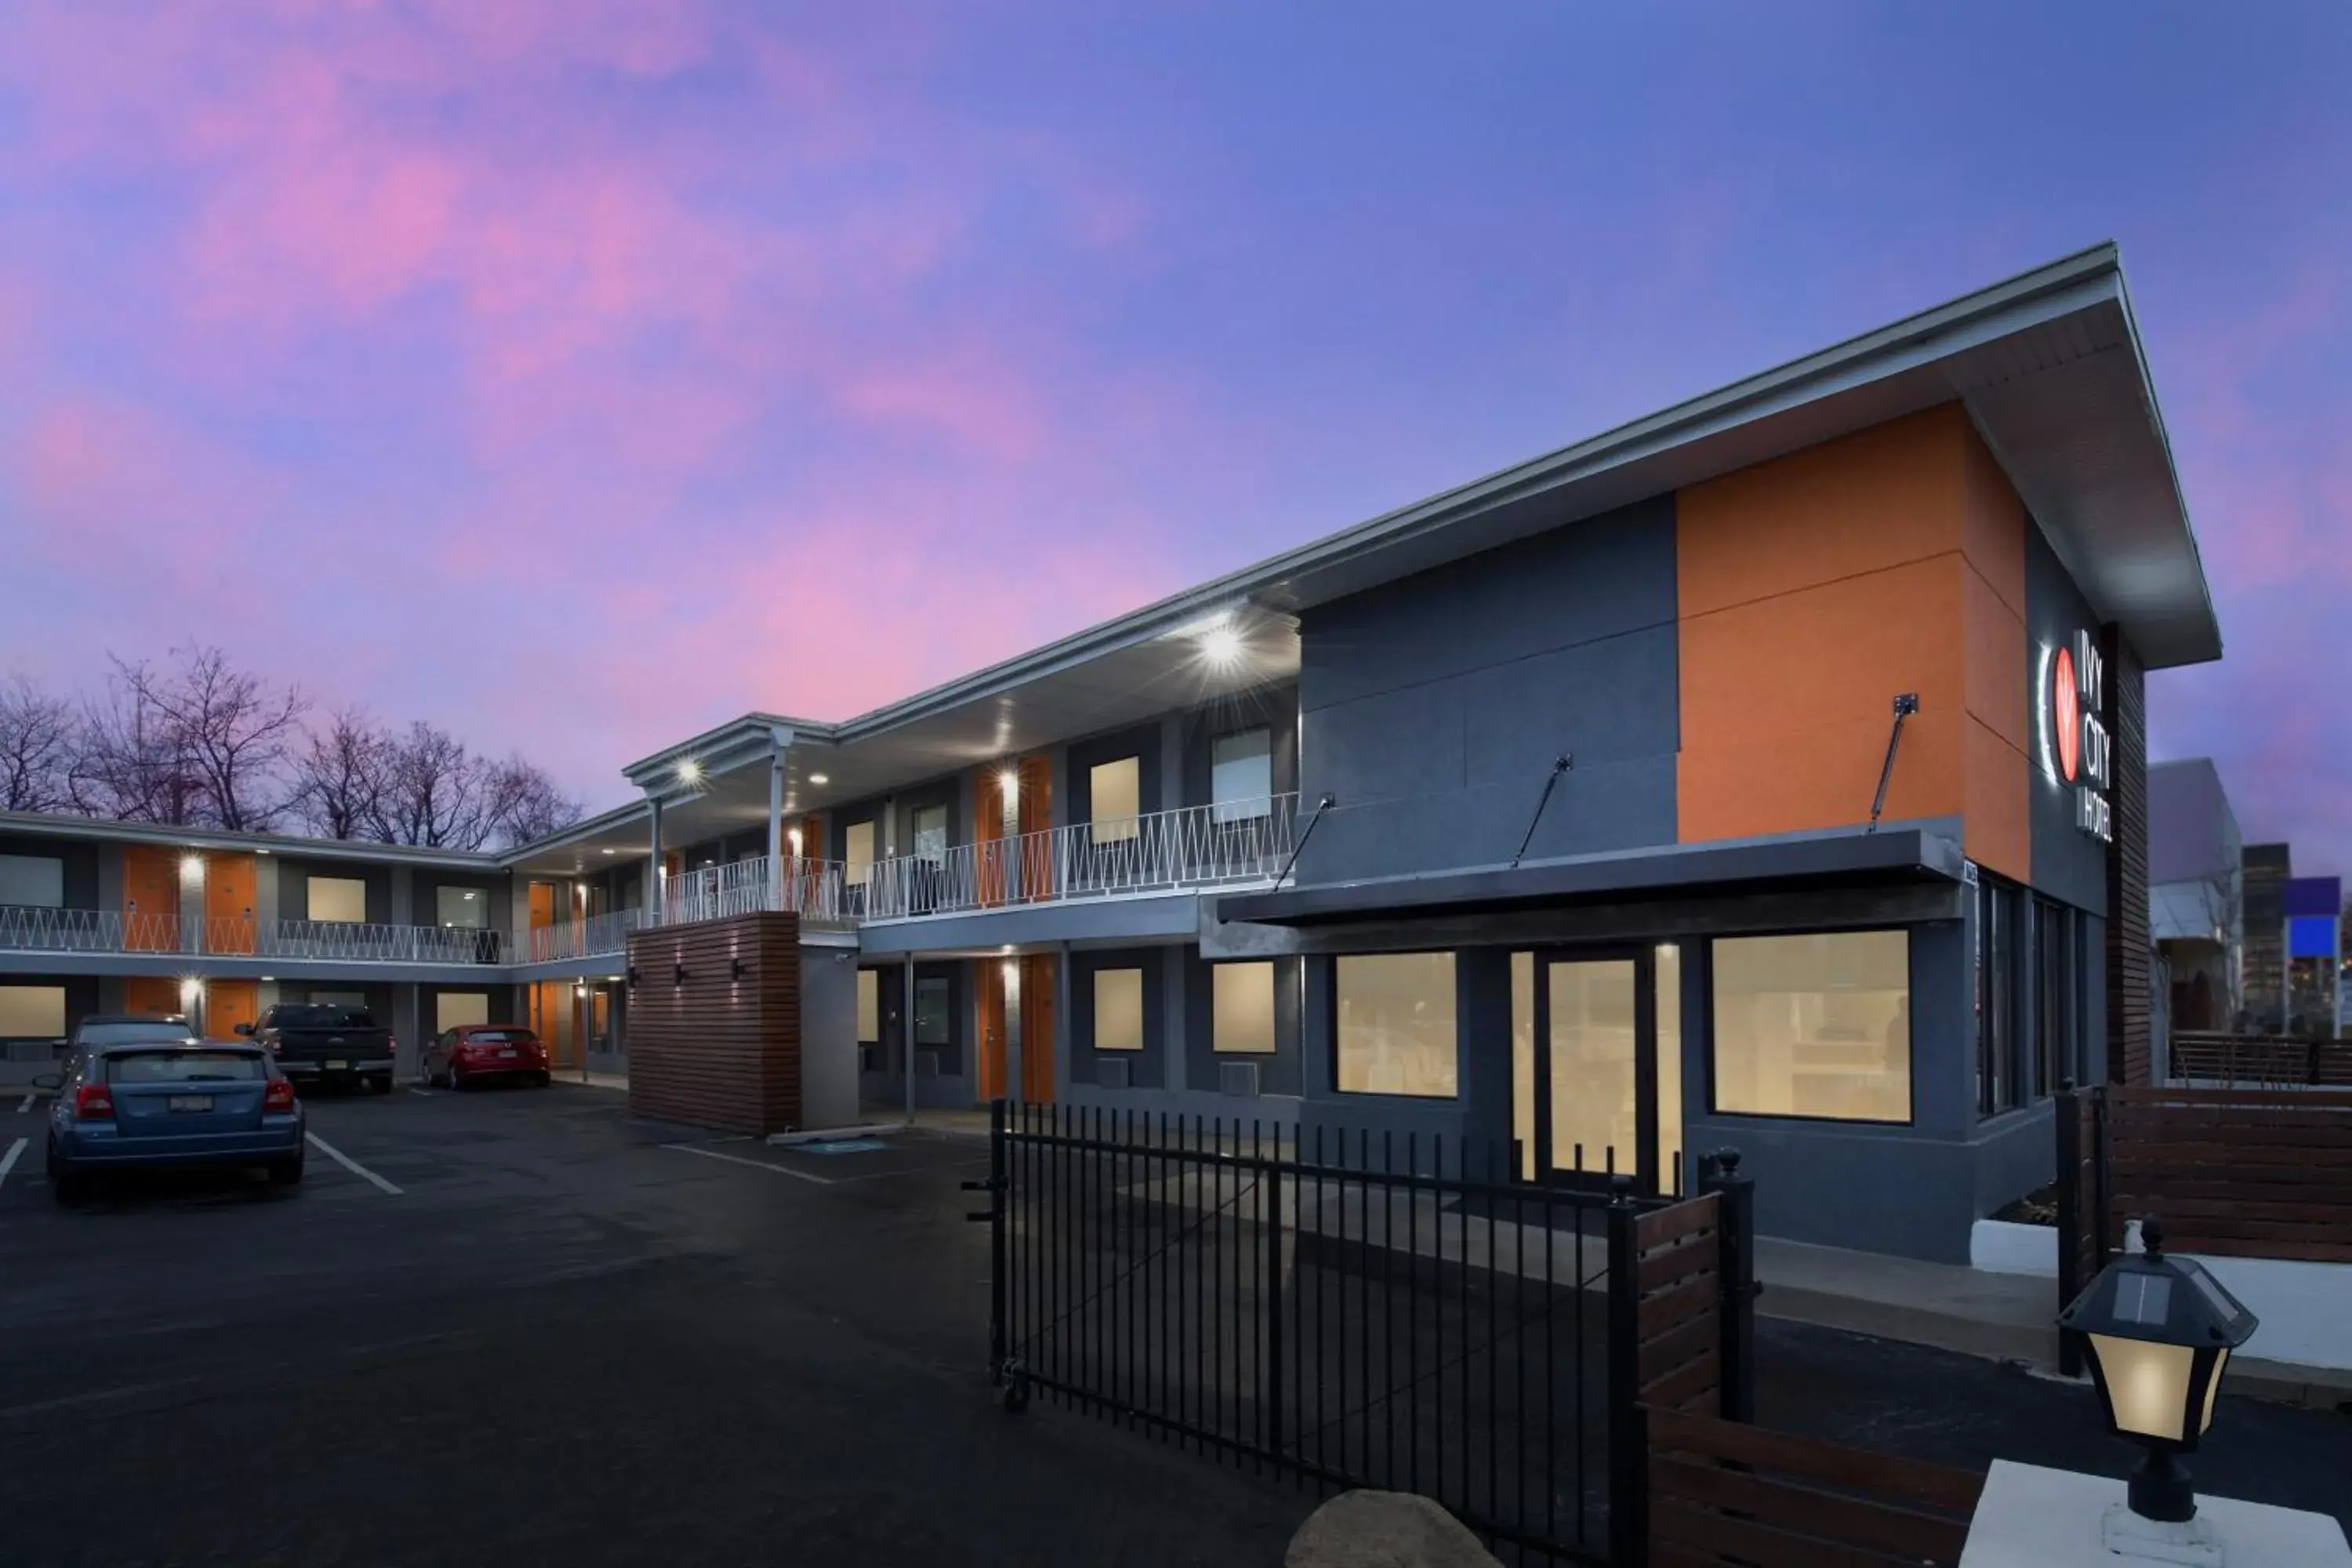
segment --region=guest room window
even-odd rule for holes
[[[1276,965],[1270,962],[1220,963],[1213,967],[1213,1050],[1219,1053],[1271,1053],[1276,1051]]]
[[[1094,1046],[1097,1050],[1140,1050],[1143,1046],[1143,972],[1139,967],[1096,970],[1093,978]]]
[[[1458,1090],[1454,961],[1452,952],[1348,955],[1336,959],[1338,1087],[1341,1091],[1451,1099]]]
[[[1900,1123],[1911,1121],[1911,1038],[1908,932],[1899,930],[1717,940],[1713,946],[1713,1106],[1725,1113]]]

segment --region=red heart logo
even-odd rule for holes
[[[2052,717],[2059,771],[2064,782],[2074,782],[2080,763],[2081,717],[2074,663],[2069,648],[2062,646],[2057,651],[2052,665]]]

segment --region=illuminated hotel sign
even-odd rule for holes
[[[2102,703],[2105,664],[2090,632],[2078,632],[2072,646],[2059,645],[2044,651],[2039,691],[2042,710],[2041,732],[2043,771],[2053,783],[2071,795],[2076,827],[2104,842],[2112,841],[2111,787],[2112,742],[2099,714]]]

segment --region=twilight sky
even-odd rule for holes
[[[2224,664],[2154,679],[2156,755],[2217,755],[2249,838],[2292,837],[2300,868],[2352,870],[2352,6],[2308,5],[1971,5],[1940,21],[1885,5],[908,3],[789,5],[770,0],[10,0],[0,11],[0,666],[62,688],[90,680],[101,649],[149,656],[204,637],[332,703],[435,719],[490,751],[519,744],[598,806],[624,798],[621,763],[752,707],[842,718],[1255,559],[2107,237],[2119,240],[2230,648]]]

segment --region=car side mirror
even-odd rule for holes
[[[240,1022],[234,1026],[236,1033],[240,1036],[250,1037],[256,1033],[255,1026],[248,1022]]]
[[[63,1076],[56,1073],[34,1076],[29,1081],[34,1088],[55,1091],[63,1089]]]

